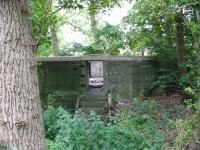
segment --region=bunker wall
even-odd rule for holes
[[[132,99],[134,97],[141,97],[148,94],[148,90],[150,85],[156,78],[156,61],[150,60],[141,60],[139,61],[109,61],[108,64],[108,89],[111,91],[115,91],[119,97],[128,99]]]
[[[82,92],[85,87],[81,87],[80,82],[81,84],[81,65],[79,61],[67,62],[56,62],[49,61],[47,62],[41,62],[41,63],[38,67],[39,80],[40,90],[40,95],[42,103],[45,105],[47,100],[48,96],[53,96],[51,97],[56,98],[56,100],[59,104],[63,106],[67,106],[67,108],[71,108],[74,109],[75,107],[75,101],[79,96]]]
[[[38,71],[40,91],[40,95],[43,105],[47,105],[47,99],[49,95],[53,95],[56,100],[58,105],[62,105],[64,107],[74,109],[75,107],[76,101],[81,95],[88,94],[88,69],[87,65],[89,61],[103,61],[103,69],[104,85],[102,92],[104,93],[113,92],[119,97],[127,99],[133,99],[133,97],[140,97],[148,93],[148,89],[151,82],[155,81],[157,74],[156,72],[157,62],[155,59],[138,58],[134,59],[124,58],[123,57],[107,59],[103,58],[98,59],[89,57],[87,59],[73,58],[47,58],[39,60]]]

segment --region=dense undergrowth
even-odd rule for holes
[[[116,149],[117,150],[124,149],[122,150],[137,149],[159,149],[162,147],[164,139],[162,132],[156,128],[156,120],[147,114],[139,114],[131,112],[125,112],[118,116],[112,117],[109,122],[105,124],[100,118],[92,112],[91,113],[89,118],[83,117],[85,115],[81,112],[78,112],[74,115],[72,115],[67,111],[62,108],[55,108],[50,105],[44,113],[44,119],[46,131],[46,139],[47,149],[51,150],[58,149],[62,150],[66,149],[87,150],[93,149],[98,150],[98,149],[107,150],[107,149],[112,150]]]
[[[161,109],[161,104],[159,101],[149,100],[143,101],[134,99],[133,102],[133,109],[125,110],[119,114],[110,118],[110,120],[106,123],[100,119],[100,117],[91,112],[90,117],[83,117],[86,115],[81,112],[76,112],[75,114],[71,114],[66,110],[62,108],[56,108],[49,104],[47,111],[46,109],[43,114],[46,133],[46,145],[48,150],[63,150],[67,149],[72,150],[138,150],[153,150],[168,149],[175,148],[173,149],[182,148],[188,145],[190,141],[192,133],[192,126],[195,122],[195,117],[191,115],[186,115],[185,111],[187,110],[185,106],[179,103],[175,105],[173,104],[165,106]]]

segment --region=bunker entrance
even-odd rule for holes
[[[104,85],[103,80],[104,80],[103,77],[103,61],[88,61],[88,85],[89,91],[95,91],[93,92],[101,91],[102,87],[103,89],[103,83]]]

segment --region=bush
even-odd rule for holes
[[[86,118],[84,113],[80,112],[76,112],[73,116],[67,111],[62,108],[56,109],[50,106],[44,113],[44,121],[46,132],[46,144],[48,150],[62,150],[66,149],[71,150],[88,150],[92,149],[97,150],[115,150],[113,149],[119,150],[124,149],[122,150],[138,149],[136,150],[153,149],[161,149],[164,141],[163,137],[162,132],[156,129],[154,120],[150,116],[146,114],[136,114],[132,112],[127,112],[126,117],[121,118],[117,117],[113,117],[112,121],[105,125],[104,121],[101,121],[100,117],[91,112],[90,116]]]

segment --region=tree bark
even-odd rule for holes
[[[53,55],[55,56],[59,56],[59,51],[58,40],[56,31],[56,27],[54,22],[53,19],[50,26],[51,36],[51,44],[53,51]],[[52,11],[53,7],[53,0],[49,0],[48,2],[49,4],[49,8],[50,12],[54,12]]]
[[[43,124],[41,112],[37,74],[36,55],[36,46],[35,42],[33,38],[32,26],[30,18],[30,0],[1,0],[0,3],[0,149],[9,149],[9,146],[13,146],[19,150],[45,150]]]
[[[91,30],[93,34],[94,36],[95,34],[97,25],[96,16],[95,14],[91,14],[90,16],[91,22]]]
[[[96,42],[100,39],[98,38],[97,38],[95,34],[96,34],[97,29],[97,25],[96,14],[92,14],[90,15],[91,25],[91,29],[93,36],[94,42]]]
[[[171,19],[168,19],[166,25],[166,38],[168,43],[168,47],[171,49],[173,49],[173,39],[172,35],[173,25],[172,27],[173,24]]]
[[[53,23],[50,28],[51,30],[51,44],[53,51],[54,56],[59,56],[59,49],[58,42],[57,33],[56,32],[54,23]]]
[[[197,8],[195,8],[195,12],[197,21],[197,24],[200,24],[200,10]],[[197,42],[198,53],[200,53],[200,34],[195,41]]]
[[[185,61],[185,57],[184,59],[185,54],[184,49],[184,19],[182,13],[178,13],[180,14],[177,14],[176,19],[176,44],[177,56],[178,62],[179,64],[183,64]]]
[[[191,143],[189,149],[190,150],[199,150],[200,148],[200,114],[197,114],[197,119],[196,120],[195,127],[192,140],[191,139]],[[198,100],[198,110],[196,111],[200,111],[200,97]],[[200,92],[198,95],[200,96]]]
[[[200,114],[198,114],[195,126],[194,134],[193,136],[189,150],[199,150],[200,148],[200,116],[199,116]],[[200,66],[200,36],[197,36],[196,39],[193,39],[196,41],[197,47],[197,59],[199,63],[198,65]],[[197,24],[200,24],[200,13],[199,9],[196,8],[195,11],[197,22]],[[198,97],[198,111],[200,111],[200,91],[198,94],[199,99]]]
[[[90,3],[90,7],[89,5],[90,9],[93,9],[91,10],[93,11],[89,12],[90,16],[90,20],[91,24],[90,23],[91,29],[91,31],[93,35],[94,41],[95,42],[97,42],[99,39],[95,36],[97,28],[97,22],[96,18],[97,10],[94,10],[97,8],[95,6],[97,2],[95,1],[97,0],[91,0]]]

